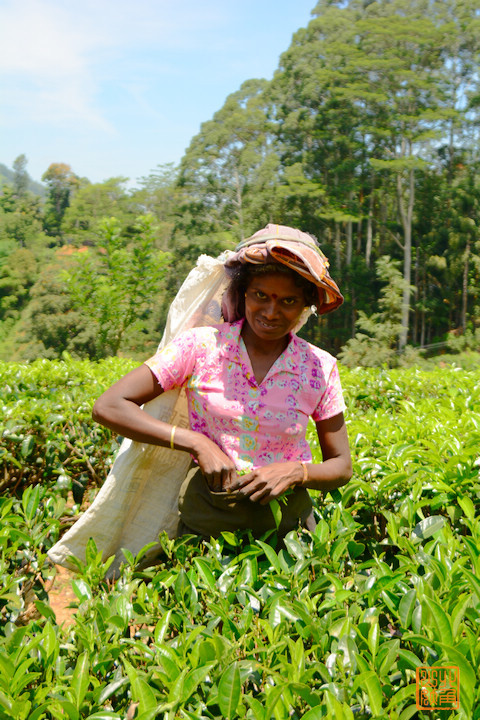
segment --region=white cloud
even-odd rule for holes
[[[28,156],[32,176],[39,178],[51,161],[69,163],[78,173],[99,181],[113,175],[126,174],[132,177],[144,175],[159,162],[178,160],[201,124],[220,108],[226,96],[237,89],[246,78],[271,76],[278,56],[287,47],[290,35],[308,15],[313,0],[125,0],[0,0],[0,161],[8,163],[22,152]]]
[[[92,73],[92,64],[89,55],[100,38],[87,33],[79,26],[71,22],[71,17],[58,5],[40,0],[11,0],[0,6],[0,70],[2,74],[2,114],[4,118],[16,123],[31,119],[49,121],[58,124],[75,119],[108,129],[108,125],[95,108],[96,85]]]
[[[71,29],[65,21],[61,10],[57,11],[50,5],[32,0],[17,3],[11,2],[8,6],[0,8],[0,67],[3,73],[26,73],[35,77],[58,77],[82,71],[84,62],[79,51],[82,43],[78,33]]]
[[[129,52],[151,48],[161,53],[168,50],[205,46],[206,39],[213,38],[225,19],[224,11],[219,11],[219,4],[213,0],[182,0],[174,5],[171,0],[72,0],[68,4],[59,0],[0,0],[0,71],[2,75],[0,115],[4,124],[26,121],[30,118],[60,126],[66,123],[87,124],[98,130],[113,131],[112,125],[105,118],[99,102],[103,81],[128,88],[128,81],[115,77],[115,62],[128,67]]]

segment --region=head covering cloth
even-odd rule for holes
[[[240,265],[247,263],[258,264],[279,263],[293,270],[317,286],[318,297],[317,310],[318,314],[327,314],[342,304],[344,299],[338,287],[328,272],[329,263],[316,241],[311,235],[291,227],[273,224],[268,225],[240,243],[237,247],[235,253],[229,256],[225,263],[225,273],[231,278]],[[227,322],[233,322],[239,319],[238,314],[239,299],[234,286],[230,285],[225,291],[222,301],[222,315]]]

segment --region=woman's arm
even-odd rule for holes
[[[142,365],[129,373],[112,386],[95,402],[92,413],[94,420],[122,435],[137,441],[166,447],[170,447],[173,426],[149,415],[140,406],[163,393],[163,389],[148,366]],[[174,435],[174,448],[192,453],[205,475],[209,486],[215,490],[219,490],[231,481],[235,475],[235,465],[212,440],[202,434],[186,428],[176,427]]]
[[[266,504],[282,495],[288,488],[296,486],[325,491],[331,490],[346,484],[352,475],[352,464],[347,432],[343,412],[333,417],[316,423],[317,431],[322,452],[323,463],[306,463],[307,477],[304,481],[304,472],[302,464],[297,461],[289,461],[282,463],[274,463],[261,467],[234,481],[228,489],[239,492],[262,504]]]
[[[353,471],[348,436],[343,412],[333,417],[316,423],[316,427],[322,453],[323,463],[307,463],[307,481],[301,483],[302,486],[311,489],[328,491],[339,487],[347,483],[352,476]]]

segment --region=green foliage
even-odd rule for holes
[[[33,285],[38,275],[37,262],[34,253],[24,247],[20,247],[9,254],[5,261],[0,267],[0,321],[8,317],[17,316],[29,297],[29,290]]]
[[[129,198],[123,186],[127,179],[120,177],[110,179],[102,183],[86,183],[75,192],[63,217],[62,224],[62,231],[66,237],[73,239],[76,244],[88,243],[93,245],[97,241],[99,226],[104,219],[114,216],[123,227],[129,217]],[[132,223],[135,217],[132,215]]]
[[[450,333],[448,337],[448,347],[450,351],[459,353],[470,350],[479,351],[480,349],[480,328],[476,328],[475,330],[467,329],[465,334],[458,334]]]
[[[127,332],[130,348],[135,341],[135,337],[148,329],[148,318],[152,312],[151,301],[153,296],[159,293],[160,283],[167,271],[170,255],[155,249],[156,230],[153,216],[145,215],[137,219],[135,242],[128,245],[122,236],[120,223],[116,218],[104,219],[100,224],[96,252],[90,251],[76,257],[75,265],[66,273],[65,277],[73,309],[81,313],[94,341],[94,349],[89,356],[94,359],[116,355],[125,343]]]
[[[0,194],[0,276],[9,295],[2,304],[7,309],[0,328],[4,355],[27,359],[39,354],[49,357],[64,350],[95,358],[118,344],[115,338],[96,337],[103,324],[89,314],[82,319],[77,301],[53,274],[62,262],[47,255],[48,246],[60,245],[62,254],[88,245],[93,273],[102,265],[97,239],[103,217],[116,217],[126,247],[136,243],[135,217],[151,214],[155,217],[155,248],[173,252],[172,266],[159,298],[156,284],[149,289],[149,310],[122,335],[121,351],[135,354],[146,346],[141,335],[160,334],[169,303],[201,251],[213,255],[270,222],[297,226],[317,236],[331,263],[331,271],[346,300],[342,308],[305,330],[308,339],[337,354],[352,337],[346,352],[350,363],[396,364],[398,347],[405,352],[401,362],[411,359],[409,344],[420,349],[447,340],[448,333],[465,336],[454,347],[472,346],[480,317],[480,241],[477,221],[480,208],[480,170],[477,133],[480,107],[477,70],[480,47],[478,0],[343,0],[321,0],[312,11],[312,20],[295,34],[271,80],[247,79],[200,128],[177,168],[166,163],[141,180],[137,190],[126,190],[123,177],[92,184],[75,176],[68,164],[52,163],[43,176],[48,189],[44,206],[26,190],[26,157],[17,157],[14,172],[0,165],[0,171],[7,182]],[[403,280],[401,317],[388,328],[374,266],[386,255],[399,264]],[[39,273],[34,286],[12,281],[19,245],[34,253]]]
[[[36,237],[42,231],[42,209],[39,197],[28,192],[18,195],[13,187],[5,185],[0,195],[0,242],[11,241],[15,247],[26,247],[30,248]]]
[[[163,250],[169,248],[171,238],[178,220],[178,212],[182,199],[182,194],[178,184],[178,168],[172,163],[166,163],[159,166],[147,176],[139,179],[140,189],[132,191],[131,201],[138,210],[155,215],[158,229],[157,234],[158,247]]]
[[[80,502],[87,485],[101,485],[111,463],[111,456],[118,444],[110,431],[91,422],[91,409],[96,398],[117,379],[135,365],[132,361],[106,360],[95,366],[87,361],[75,361],[67,356],[64,361],[38,360],[29,365],[0,363],[2,415],[2,445],[0,451],[1,475],[0,492],[20,492],[26,485],[38,483],[53,485],[64,498],[68,490],[73,489],[76,500]]]
[[[385,366],[393,367],[405,362],[405,356],[398,353],[399,338],[402,332],[402,326],[401,322],[403,297],[405,282],[397,265],[389,256],[384,256],[377,261],[377,275],[380,281],[386,283],[380,291],[381,295],[378,304],[380,308],[380,312],[367,316],[364,312],[360,312],[356,323],[361,332],[357,332],[354,338],[347,341],[339,356],[342,362],[351,367],[360,366]],[[415,355],[411,348],[406,360],[414,363]]]
[[[3,354],[1,359],[16,358],[33,360],[39,357],[53,359],[61,356],[64,351],[77,356],[87,356],[94,351],[95,341],[86,323],[82,312],[74,310],[72,301],[68,294],[66,284],[61,278],[60,274],[68,265],[69,257],[57,257],[55,262],[44,266],[37,280],[29,292],[30,302],[10,338],[10,348],[7,344],[6,352],[11,354]]]
[[[17,196],[21,197],[27,194],[29,182],[29,177],[26,168],[28,162],[25,155],[21,154],[14,160],[13,167],[14,175],[13,180],[14,190]]]
[[[70,200],[73,189],[77,187],[79,183],[79,179],[73,172],[69,165],[62,163],[52,163],[42,177],[48,188],[44,222],[46,232],[50,235],[57,236],[61,234],[61,227],[63,218],[66,211],[70,204]]]
[[[228,533],[204,543],[190,536],[172,540],[161,535],[163,555],[157,567],[137,569],[148,546],[136,558],[129,554],[121,576],[113,582],[102,580],[106,567],[93,543],[88,547],[86,562],[71,582],[76,610],[72,626],[60,627],[49,604],[48,589],[52,571],[44,554],[57,538],[66,506],[57,488],[43,484],[27,488],[19,499],[5,494],[0,501],[0,708],[5,720],[125,718],[128,711],[138,718],[185,718],[267,720],[357,719],[428,720],[433,714],[415,709],[415,670],[418,665],[457,665],[461,673],[460,710],[439,712],[435,717],[462,720],[474,719],[480,702],[478,671],[480,660],[480,522],[475,514],[479,499],[480,385],[477,373],[444,368],[431,371],[342,370],[350,438],[355,457],[355,475],[346,487],[316,499],[317,529],[313,532],[291,532],[278,552],[267,537],[256,541],[247,533]],[[6,381],[24,392],[30,386],[29,405],[49,402],[59,403],[63,392],[95,392],[128,368],[119,360],[94,365],[69,360],[66,364],[41,362],[25,367],[11,366]],[[320,457],[312,427],[313,455]],[[61,443],[61,425],[52,440]],[[69,400],[78,408],[80,394]],[[22,464],[30,461],[16,452]]]
[[[264,80],[248,80],[235,92],[228,96],[223,106],[210,121],[203,123],[199,134],[194,137],[182,160],[180,168],[179,183],[184,193],[184,208],[187,212],[179,220],[178,225],[183,233],[202,235],[208,232],[231,231],[237,242],[257,230],[258,216],[273,212],[274,204],[271,191],[275,184],[275,175],[278,169],[278,159],[271,149],[272,126],[267,117],[268,99],[265,93],[268,83]],[[251,207],[252,202],[256,206],[254,211]],[[265,168],[269,170],[265,179]],[[259,195],[260,186],[263,192]],[[266,181],[268,188],[264,187]]]

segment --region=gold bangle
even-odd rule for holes
[[[173,451],[174,447],[174,439],[175,431],[177,426],[175,425],[173,425],[171,430],[170,441],[170,447]]]
[[[302,467],[303,471],[303,475],[302,484],[303,484],[307,481],[308,477],[308,471],[307,467],[306,462],[302,461],[299,461]]]

